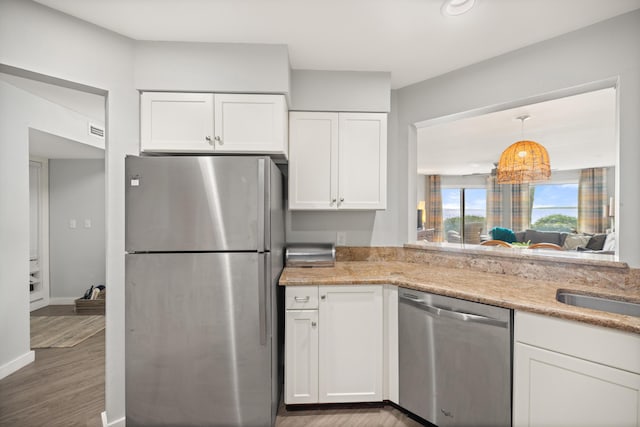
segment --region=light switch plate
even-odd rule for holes
[[[336,246],[346,246],[346,232],[337,232],[336,235]]]
[[[69,222],[69,228],[74,229],[77,227],[77,221],[74,219],[70,219]]]

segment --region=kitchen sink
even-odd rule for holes
[[[612,299],[601,296],[586,295],[575,293],[568,291],[558,290],[556,297],[556,300],[562,303],[579,307],[603,311],[636,317],[640,317],[640,303]]]

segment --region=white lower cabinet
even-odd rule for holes
[[[614,426],[640,427],[640,336],[609,329],[548,317],[516,312],[515,322],[513,427]]]
[[[298,310],[288,309],[286,313],[285,330],[285,404],[357,402],[383,401],[383,285],[339,285],[316,287],[319,300],[317,309]],[[290,289],[295,290],[295,286],[286,289],[288,301]]]
[[[285,402],[298,404],[318,402],[318,325],[318,309],[314,310],[287,310],[285,317],[285,335],[286,349],[285,353],[286,373]]]

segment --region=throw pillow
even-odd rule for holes
[[[602,250],[605,251],[615,251],[615,241],[616,239],[615,232],[610,232],[612,233],[608,233],[603,246]]]
[[[591,237],[581,234],[572,234],[567,236],[562,247],[566,250],[575,250],[579,247],[585,247],[589,241]]]
[[[511,229],[499,227],[494,227],[491,231],[492,238],[495,240],[499,240],[504,241],[508,243],[512,243],[516,241],[516,237],[514,233]]]
[[[607,234],[594,234],[590,239],[586,246],[587,249],[595,250],[597,251],[602,250],[604,245]]]

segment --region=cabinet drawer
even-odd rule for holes
[[[318,309],[318,286],[288,286],[286,289],[286,309]]]

